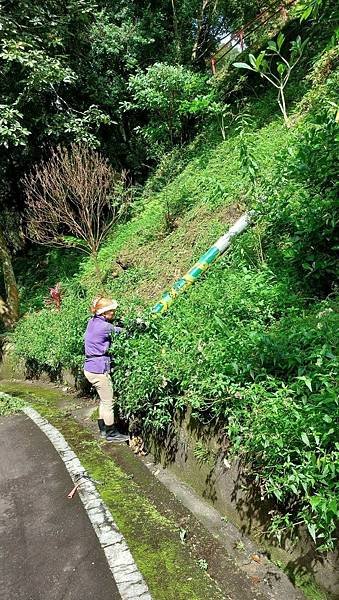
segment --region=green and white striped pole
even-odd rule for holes
[[[243,214],[228,231],[227,233],[222,236],[211,246],[207,252],[203,254],[190,270],[173,284],[171,288],[163,294],[161,298],[151,309],[151,316],[155,317],[160,315],[167,311],[176,298],[195,282],[216,260],[230,245],[233,238],[243,232],[251,223],[254,211],[250,211]]]

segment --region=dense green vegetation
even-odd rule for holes
[[[24,401],[19,398],[15,398],[3,392],[0,392],[0,416],[6,416],[13,413],[20,411],[24,405]]]
[[[120,317],[125,319],[126,332],[113,342],[115,386],[123,414],[139,421],[141,429],[167,435],[177,411],[191,410],[196,423],[217,426],[230,441],[229,453],[239,455],[250,465],[251,479],[264,496],[273,497],[277,503],[270,530],[279,537],[304,524],[320,551],[333,549],[338,508],[337,359],[338,304],[336,295],[338,235],[336,118],[338,78],[338,50],[330,26],[324,27],[324,18],[320,29],[312,20],[308,26],[309,41],[303,56],[286,89],[289,124],[287,128],[277,106],[274,91],[260,84],[255,73],[246,80],[235,69],[205,90],[206,74],[189,70],[188,60],[177,67],[170,55],[165,57],[168,64],[153,64],[148,42],[139,42],[147,55],[142,70],[123,79],[130,95],[124,109],[139,119],[137,123],[138,150],[119,152],[141,171],[140,152],[145,139],[144,160],[158,161],[157,168],[142,187],[140,178],[133,192],[135,197],[125,221],[119,224],[98,254],[103,288],[120,300]],[[99,291],[94,261],[55,250],[43,258],[32,248],[29,262],[21,257],[15,268],[25,313],[12,336],[16,352],[35,370],[47,370],[56,374],[64,367],[80,369],[82,361],[82,338],[91,298]],[[248,207],[256,209],[256,224],[237,241],[232,248],[190,291],[175,303],[167,315],[138,331],[134,324],[136,314],[145,315],[162,290],[181,273]],[[63,298],[60,312],[43,304],[49,286],[61,280]],[[179,81],[182,93],[169,105],[165,100]],[[108,89],[108,82],[94,82],[90,91]],[[299,33],[299,21],[294,21],[285,36]],[[104,36],[106,60],[113,43]],[[100,25],[107,34],[108,18],[105,14]],[[101,143],[110,155],[111,137]],[[35,260],[43,262],[43,271],[37,273]],[[164,86],[159,90],[159,72]],[[175,37],[171,52],[177,51]],[[136,131],[130,135],[129,150]],[[197,134],[190,142],[191,131]]]
[[[7,328],[17,321],[19,314],[18,290],[11,263],[13,254],[23,248],[23,235],[26,230],[25,206],[26,201],[21,180],[41,158],[46,161],[57,144],[68,145],[75,142],[93,148],[100,147],[116,171],[129,170],[133,184],[143,181],[163,148],[168,149],[168,138],[173,142],[192,140],[202,108],[198,91],[206,80],[205,73],[207,60],[226,31],[239,27],[245,18],[249,18],[258,12],[259,0],[233,0],[227,3],[223,0],[186,0],[178,5],[176,1],[153,0],[144,2],[122,0],[112,3],[102,0],[68,0],[61,4],[54,0],[30,2],[22,0],[1,4],[0,15],[0,59],[2,76],[0,86],[0,256],[5,286],[0,285],[0,317]],[[167,100],[161,92],[159,99],[150,79],[156,61],[161,70],[164,91],[171,90]],[[178,108],[175,98],[182,86],[184,92],[180,96],[183,116],[164,106],[170,104]],[[151,124],[153,111],[158,113],[157,125],[164,139],[159,143],[159,135]],[[152,102],[145,103],[142,97],[142,80],[146,81],[146,94]],[[219,103],[213,103],[213,111],[223,109]],[[163,112],[170,118],[162,124]],[[209,91],[204,95],[212,101]],[[196,86],[189,85],[194,79]]]

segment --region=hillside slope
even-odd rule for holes
[[[191,408],[197,422],[216,424],[229,442],[229,454],[236,453],[251,463],[253,482],[260,487],[262,495],[277,500],[271,529],[278,537],[303,523],[320,550],[331,550],[334,546],[335,521],[338,514],[337,491],[338,440],[334,424],[339,409],[336,389],[338,312],[336,298],[337,201],[336,192],[335,100],[337,49],[322,53],[308,81],[308,91],[294,108],[292,128],[286,129],[269,92],[264,99],[248,102],[245,116],[230,124],[226,141],[221,141],[218,131],[205,131],[192,147],[167,157],[132,208],[131,220],[119,226],[99,254],[105,290],[117,298],[129,332],[114,342],[115,371],[114,380],[123,414],[138,421],[142,429],[166,434],[176,412]],[[100,287],[92,261],[79,261],[76,273],[62,282],[64,293],[61,312],[47,307],[25,315],[13,335],[16,353],[38,369],[57,371],[62,367],[79,368],[82,361],[82,337],[90,300]],[[249,205],[257,211],[256,224],[233,244],[233,248],[188,293],[177,301],[166,316],[148,325],[142,333],[135,329],[132,321],[137,314],[145,314],[164,288],[188,268]],[[262,123],[262,108],[268,118]],[[38,306],[32,296],[31,307]],[[255,163],[254,174],[248,168]]]

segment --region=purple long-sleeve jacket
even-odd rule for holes
[[[94,315],[88,322],[84,338],[85,342],[85,357],[84,369],[89,372],[94,373],[105,373],[110,371],[110,357],[108,353],[111,341],[111,337],[112,333],[120,333],[123,328],[115,326],[107,321],[103,316],[98,316]]]

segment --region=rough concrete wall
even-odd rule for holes
[[[265,536],[265,531],[269,522],[269,512],[275,506],[261,497],[260,490],[251,479],[250,465],[244,465],[238,460],[230,460],[227,456],[227,440],[217,432],[199,426],[188,416],[181,422],[177,422],[165,443],[153,439],[149,441],[152,451],[158,461],[191,486],[200,495],[207,500],[223,515],[249,536],[271,556],[272,560],[278,561],[287,566],[290,576],[298,578],[310,574],[319,586],[334,598],[339,598],[338,552],[319,557],[316,553],[308,535],[305,531],[299,531],[297,541],[283,540],[282,547],[274,543]]]
[[[63,369],[52,378],[50,373],[44,371],[37,373],[28,368],[24,360],[20,360],[13,354],[13,346],[6,340],[1,343],[0,339],[0,380],[16,380],[23,381],[27,379],[35,379],[45,383],[56,382],[76,389],[81,392],[85,393],[89,392],[90,387],[82,372],[76,373],[69,369]]]
[[[10,343],[4,340],[0,344],[0,379],[13,379],[24,380],[26,377],[26,369],[24,361],[19,361],[18,358],[13,355],[12,346]]]

